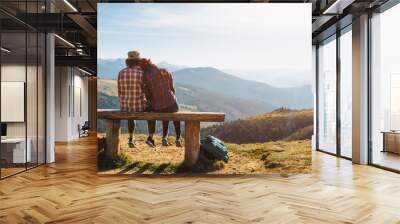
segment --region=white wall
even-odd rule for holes
[[[85,121],[88,121],[88,78],[84,76],[84,74],[75,68],[67,67],[56,67],[56,80],[55,84],[56,88],[55,95],[55,141],[69,141],[79,138],[78,125],[83,125]]]
[[[76,71],[75,69],[74,81],[73,86],[74,84],[74,93],[73,91],[74,96],[72,96],[74,106],[72,109],[72,114],[71,125],[72,129],[70,134],[76,139],[79,135],[78,129],[77,127],[79,123],[81,126],[86,122],[84,121],[88,121],[88,78],[82,76],[82,73],[79,73],[79,75],[76,75]]]
[[[21,108],[24,114],[26,109],[27,120],[23,122],[7,122],[7,137],[12,138],[25,138],[25,134],[29,140],[30,138],[30,145],[32,152],[32,161],[35,162],[37,157],[40,163],[44,163],[44,150],[45,145],[44,138],[45,133],[44,128],[45,123],[44,116],[44,83],[42,69],[39,65],[39,67],[28,65],[26,68],[25,64],[3,64],[1,67],[1,81],[8,82],[22,82],[26,83],[26,107]],[[1,108],[2,112],[12,113],[9,108]],[[7,97],[6,95],[1,97]]]
[[[68,140],[68,115],[69,117],[68,110],[69,107],[68,102],[69,98],[68,93],[69,83],[70,83],[68,74],[67,76],[68,71],[68,67],[56,67],[55,70],[55,114],[55,141],[64,141]]]
[[[12,81],[25,82],[26,69],[25,65],[19,65],[15,64],[13,65],[2,65],[1,68],[1,81]],[[7,123],[7,137],[25,137],[25,122],[10,122],[12,123]],[[7,110],[7,108],[1,108],[1,110]]]

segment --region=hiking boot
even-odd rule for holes
[[[170,146],[169,142],[168,141],[166,138],[163,138],[162,141],[162,146]]]
[[[182,144],[181,139],[178,139],[175,141],[176,147],[182,147]]]
[[[135,142],[132,138],[129,138],[128,140],[128,144],[129,148],[135,148],[136,147]]]
[[[155,142],[153,138],[149,137],[148,137],[146,141],[146,144],[151,147],[154,148],[155,146]]]

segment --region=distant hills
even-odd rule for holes
[[[157,65],[159,68],[163,68],[167,70],[172,73],[179,70],[183,69],[188,68],[188,66],[178,65],[168,64],[170,63],[164,62],[159,62],[161,63],[157,63]]]
[[[270,111],[273,109],[273,106],[267,103],[255,100],[247,100],[234,96],[213,92],[203,88],[177,83],[176,86],[176,93],[179,103],[193,108],[190,110],[199,111],[203,111],[222,112],[226,113],[226,120],[234,120]]]
[[[206,90],[212,92],[246,100],[262,102],[276,108],[285,107],[294,109],[313,108],[313,94],[311,90],[311,86],[303,86],[287,88],[278,88],[264,83],[253,81],[245,80],[223,72],[217,69],[209,67],[198,67],[196,68],[188,68],[179,70],[174,72],[173,76],[176,83],[189,85],[201,88]]]
[[[117,76],[120,70],[125,67],[125,59],[120,58],[118,59],[98,59],[97,62],[98,77],[104,79],[116,79]],[[158,67],[163,68],[167,70],[172,73],[178,70],[187,68],[187,66],[176,65],[170,64],[166,62],[161,62],[157,64]]]
[[[294,140],[298,140],[311,139],[313,132],[313,109],[299,110],[293,110],[281,108],[271,112],[260,115],[225,123],[221,125],[217,125],[201,129],[201,136],[213,135],[227,142],[240,144],[249,143],[261,143],[270,141],[285,140],[293,141]]]
[[[181,109],[192,111],[205,111],[222,112],[226,113],[227,120],[234,120],[270,111],[274,108],[271,105],[253,100],[246,100],[239,98],[225,95],[208,91],[202,88],[176,83],[176,93]],[[115,109],[119,108],[119,103],[117,95],[117,84],[116,80],[110,80],[98,79],[98,109]]]
[[[172,65],[165,62],[162,62],[157,65],[166,69],[173,73],[175,83],[201,89],[201,91],[216,94],[221,94],[227,97],[231,97],[248,101],[253,101],[266,104],[271,109],[283,107],[298,109],[309,108],[313,107],[313,93],[310,85],[306,85],[287,88],[279,88],[265,83],[247,80],[221,71],[215,68],[209,67],[204,67],[188,68],[185,66]],[[125,65],[124,59],[98,59],[98,66],[99,78],[106,79],[116,79],[119,72]],[[287,77],[282,77],[282,79],[287,79]]]
[[[254,115],[264,113],[273,109],[271,105],[261,102],[246,100],[221,94],[210,92],[204,89],[187,85],[179,84],[177,83],[175,87],[181,110],[192,111],[203,111],[224,112],[226,115],[226,120],[229,121]],[[100,109],[119,109],[119,102],[117,90],[117,80],[98,79],[97,107]],[[143,121],[138,121],[136,127],[136,133],[147,133],[147,124]],[[98,123],[98,132],[105,132],[105,122],[100,120]],[[211,125],[214,123],[203,123],[202,128],[206,125]],[[123,130],[126,131],[126,121],[123,124]],[[159,124],[156,132],[160,131],[161,126]],[[171,129],[170,133],[174,133],[173,129]]]
[[[310,85],[312,82],[314,76],[311,72],[304,69],[297,69],[288,67],[286,68],[282,68],[248,69],[219,69],[228,74],[233,74],[238,77],[249,80],[255,80],[260,82],[267,83],[273,86],[281,88],[290,87]]]
[[[256,142],[265,142],[270,140],[299,139],[309,138],[312,131],[312,110],[304,110],[313,107],[313,94],[309,85],[286,88],[280,88],[260,82],[246,80],[210,67],[201,67],[191,68],[173,65],[163,62],[159,66],[167,69],[173,73],[177,97],[182,110],[222,112],[226,113],[226,123],[220,126],[209,127],[203,126],[202,134],[211,134],[233,143]],[[99,77],[98,82],[98,109],[116,109],[120,107],[117,95],[117,84],[115,80],[120,69],[124,67],[124,59],[106,60],[98,59],[98,67]],[[147,133],[147,128],[144,122],[138,122],[137,133]],[[98,125],[100,133],[105,128],[101,120]],[[290,108],[290,110],[275,110],[279,108]]]
[[[125,59],[97,59],[97,64],[98,78],[107,79],[116,79],[118,75],[120,70],[125,67]]]

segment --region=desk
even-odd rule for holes
[[[398,154],[400,154],[400,132],[398,131],[384,131],[386,132],[382,132],[383,136],[383,148],[382,152],[390,152]]]
[[[28,138],[27,141],[28,143],[25,152],[25,138],[4,138],[6,139],[1,139],[1,154],[2,160],[5,160],[5,163],[9,163],[18,164],[22,163],[31,162],[31,156],[32,158],[31,151],[31,139]]]

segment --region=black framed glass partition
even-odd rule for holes
[[[325,41],[319,44],[317,51],[318,57],[318,86],[318,100],[317,104],[318,122],[318,139],[317,137],[318,145],[318,149],[329,153],[336,154],[336,105],[336,76],[336,36],[334,35]]]
[[[43,12],[44,1],[5,1],[0,3],[0,45],[1,49],[0,66],[1,95],[0,102],[1,139],[0,150],[0,178],[2,179],[15,174],[45,163],[45,88],[45,64],[46,54],[45,49],[46,41],[45,34],[24,23],[18,18],[29,13],[38,13]],[[12,14],[7,9],[15,9]]]
[[[4,177],[26,170],[26,162],[30,162],[30,149],[27,150],[26,137],[25,98],[27,69],[26,64],[26,32],[13,32],[8,33],[2,32],[1,39],[2,54],[1,59],[1,104],[0,108],[1,112],[2,137],[1,142],[1,176]]]
[[[400,43],[400,34],[398,31],[398,26],[400,19],[400,3],[387,10],[376,14],[370,18],[371,28],[370,34],[371,36],[371,61],[370,88],[370,138],[371,142],[370,149],[370,163],[374,165],[386,168],[393,170],[400,171],[400,65],[399,61]]]
[[[353,149],[352,142],[352,133],[358,135],[362,144],[357,146],[355,156],[364,158],[357,158],[356,162],[364,162],[367,148],[368,150],[368,164],[400,173],[400,66],[398,52],[400,52],[400,34],[398,30],[398,24],[400,20],[400,3],[390,0],[374,8],[365,11],[362,19],[358,20],[358,16],[351,19],[357,21],[357,27],[354,38],[351,24],[341,29],[336,31],[336,37],[325,40],[317,45],[317,69],[318,92],[317,109],[318,120],[317,137],[317,145],[319,150],[352,160]],[[362,111],[368,114],[368,121],[364,120],[365,114],[360,114],[354,120],[364,122],[352,132],[353,109],[352,105],[361,104]],[[332,71],[336,68],[336,80],[325,77],[328,71]],[[353,55],[352,42],[364,44],[359,49],[353,48],[359,52]],[[356,65],[363,69],[356,68],[353,75],[352,60],[363,63]],[[352,88],[353,84],[356,88],[364,88],[361,93],[356,91],[354,97]],[[364,137],[365,129],[368,129],[368,136]],[[326,65],[328,60],[332,62],[330,66]],[[336,81],[336,89],[331,86]],[[330,54],[326,55],[328,51],[330,42]],[[336,53],[336,63],[333,58]],[[336,44],[336,51],[332,45]],[[336,110],[329,109],[336,106]],[[352,99],[359,101],[353,103]],[[362,55],[367,51],[368,55]],[[353,78],[356,83],[352,84]],[[345,20],[342,24],[346,24]]]
[[[352,154],[352,31],[352,26],[348,25],[331,36],[318,44],[317,51],[317,89],[318,93],[317,106],[318,123],[317,136],[317,142],[318,150],[324,152],[346,158],[351,160]]]

